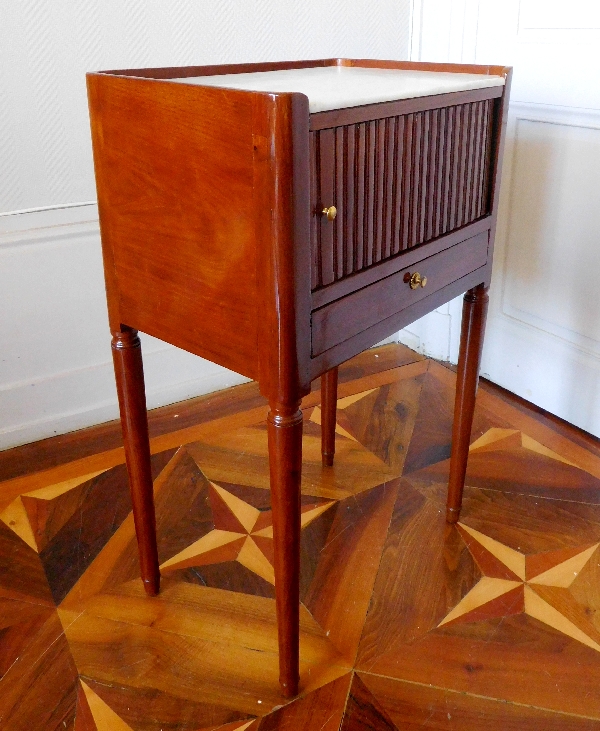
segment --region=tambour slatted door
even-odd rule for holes
[[[322,288],[465,226],[490,213],[490,182],[491,132],[494,99],[481,100],[311,131],[312,201],[316,216],[312,239],[312,290]],[[337,216],[333,222],[318,213],[332,204],[337,208]]]

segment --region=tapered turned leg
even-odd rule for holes
[[[126,461],[132,500],[134,520],[138,545],[142,580],[147,594],[156,595],[159,590],[160,579],[156,539],[156,530],[147,417],[141,345],[136,330],[122,326],[122,330],[113,332],[112,349],[119,403]]]
[[[466,292],[463,307],[461,337],[458,366],[451,453],[450,472],[446,518],[449,523],[457,522],[460,514],[475,403],[488,302],[488,289],[482,284]]]
[[[336,366],[325,373],[321,376],[321,424],[322,446],[322,460],[323,466],[332,466],[334,462],[337,397],[338,369]]]
[[[285,697],[292,697],[298,694],[299,672],[299,586],[300,564],[300,486],[302,455],[302,413],[299,409],[300,401],[290,405],[272,404],[267,420],[270,466],[271,501],[273,514],[275,581],[279,650],[280,683]]]

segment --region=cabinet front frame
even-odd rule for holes
[[[157,99],[201,97],[206,86],[167,83],[172,79],[200,76],[323,66],[347,66],[498,75],[506,78],[504,86],[375,104],[309,114],[307,97],[296,93],[241,92],[233,89],[213,87],[211,93],[252,98],[254,113],[250,123],[254,144],[254,189],[253,202],[256,238],[255,261],[249,263],[255,270],[259,285],[254,296],[247,297],[245,306],[258,323],[256,355],[232,361],[176,335],[176,326],[168,333],[155,333],[189,350],[258,379],[265,395],[272,394],[284,382],[287,390],[297,388],[302,394],[307,392],[313,379],[437,306],[481,282],[489,282],[498,193],[496,185],[502,126],[506,123],[506,99],[509,90],[511,70],[507,67],[349,59],[319,59],[310,61],[107,71],[89,75],[89,84],[97,88],[104,86],[103,78],[110,84],[128,81],[135,87],[143,83],[156,87]],[[311,313],[314,309],[387,276],[394,270],[410,265],[411,257],[423,258],[423,252],[414,249],[337,282],[329,288],[311,292],[311,262],[306,253],[315,219],[310,200],[309,133],[318,129],[483,99],[495,99],[490,174],[492,185],[490,215],[456,231],[424,244],[432,255],[484,230],[490,230],[490,255],[486,266],[422,300],[417,307],[410,307],[312,359],[311,354]],[[116,325],[128,317],[120,309],[121,293],[113,280],[113,260],[109,241],[105,247],[105,264],[112,323]],[[100,213],[105,231],[109,229],[110,212],[106,208]]]

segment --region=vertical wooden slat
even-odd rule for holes
[[[334,129],[325,129],[320,131],[318,140],[317,157],[320,174],[320,193],[318,205],[320,209],[334,205],[334,165],[335,135]],[[322,269],[321,276],[322,285],[324,286],[333,282],[335,278],[334,273],[333,243],[334,235],[334,227],[325,215],[319,215],[320,223],[320,231],[321,265]]]
[[[375,173],[374,212],[375,216],[374,225],[374,239],[373,264],[382,260],[383,256],[384,216],[385,192],[385,164],[386,160],[385,119],[376,121],[375,150]]]
[[[432,238],[436,238],[441,234],[443,202],[442,198],[443,192],[443,186],[445,171],[444,165],[447,136],[446,122],[447,116],[447,109],[443,108],[439,110],[438,125],[438,140],[436,162],[436,186],[434,210],[433,217]]]
[[[401,205],[402,219],[402,234],[400,251],[408,248],[410,241],[410,229],[412,188],[413,153],[414,155],[413,142],[415,121],[414,120],[414,114],[406,115],[404,143],[403,168],[402,203]]]
[[[383,247],[382,258],[389,258],[392,252],[393,232],[392,225],[394,204],[395,170],[395,141],[396,119],[394,116],[385,120],[386,125],[385,136],[385,176],[384,174],[385,185],[384,218]]]
[[[334,183],[335,194],[334,199],[334,204],[337,208],[337,216],[335,220],[332,224],[334,229],[334,277],[336,280],[344,277],[345,240],[343,232],[343,227],[345,216],[345,189],[344,160],[345,156],[344,151],[344,127],[339,127],[335,129],[335,150]]]
[[[462,199],[460,208],[458,214],[458,226],[464,225],[466,209],[468,204],[469,196],[469,160],[471,149],[472,112],[473,104],[468,104],[464,106],[466,112],[465,121],[464,166],[462,193]]]
[[[463,107],[460,105],[455,107],[454,125],[452,143],[452,166],[449,189],[450,189],[450,207],[448,221],[448,231],[456,227],[456,214],[458,202],[459,186],[460,161],[463,115]]]
[[[354,271],[355,254],[354,247],[354,237],[355,229],[354,225],[355,207],[355,139],[356,134],[355,125],[345,127],[345,193],[344,238],[345,254],[344,273],[347,275]]]
[[[396,118],[395,152],[394,153],[394,177],[393,204],[392,233],[392,256],[400,251],[401,243],[401,217],[402,187],[404,183],[403,170],[405,117],[401,116]]]
[[[360,271],[364,265],[365,208],[366,158],[366,123],[357,124],[358,129],[357,134],[357,153],[355,158],[356,172],[356,203],[355,226],[356,257],[355,260],[355,271]]]
[[[490,99],[486,104],[484,122],[483,161],[483,172],[481,184],[480,205],[480,216],[487,214],[489,211],[489,205],[490,153],[490,144],[492,125],[493,121],[492,108],[493,103]]]
[[[421,243],[425,240],[426,226],[427,201],[429,190],[430,166],[429,158],[431,141],[430,137],[431,131],[431,120],[432,112],[429,110],[423,113],[422,147],[421,152],[421,168],[419,198],[419,222],[417,236],[413,244],[416,245]]]
[[[457,228],[463,225],[463,215],[466,183],[467,163],[468,141],[469,113],[470,104],[462,105],[461,123],[460,158],[458,177],[456,183],[458,190],[457,204],[455,214],[454,227]]]
[[[365,191],[366,199],[366,220],[364,250],[364,261],[363,266],[367,267],[373,264],[374,244],[376,205],[375,199],[376,191],[376,183],[377,179],[376,172],[376,121],[366,122],[367,128],[366,157],[366,187]]]
[[[444,224],[443,233],[448,232],[450,228],[452,205],[452,192],[451,185],[453,180],[456,142],[457,107],[452,107],[449,111],[450,113],[448,127],[448,135],[447,156],[445,168],[444,216]]]
[[[471,221],[471,212],[474,184],[474,160],[476,152],[475,148],[476,142],[476,122],[477,108],[476,103],[470,103],[470,108],[468,138],[467,168],[465,198],[462,219],[463,225]]]
[[[431,115],[428,172],[428,187],[426,204],[425,227],[424,240],[432,240],[433,234],[435,222],[435,214],[437,187],[437,182],[439,174],[438,161],[438,152],[439,142],[438,138],[439,110],[432,110]]]
[[[318,132],[310,132],[309,138],[310,158],[311,186],[311,197],[310,201],[311,211],[311,229],[310,233],[311,237],[311,289],[315,289],[321,285],[321,254],[318,218],[315,214],[319,195],[319,181],[316,154],[316,149]]]
[[[476,205],[477,190],[479,181],[478,173],[479,155],[479,124],[480,102],[473,103],[472,132],[473,143],[472,164],[472,170],[470,178],[468,206],[466,208],[466,221],[472,221],[476,218],[474,210]]]
[[[412,171],[411,182],[412,193],[410,203],[411,210],[410,237],[406,247],[412,247],[418,236],[419,224],[420,189],[422,161],[421,157],[422,141],[423,116],[420,112],[415,115],[414,121],[413,140]]]
[[[485,169],[486,163],[486,139],[487,117],[487,102],[482,103],[482,113],[479,146],[480,144],[480,174],[478,183],[477,198],[477,209],[476,214],[478,218],[483,215],[483,199],[486,173]]]
[[[482,137],[483,113],[484,103],[479,101],[476,105],[475,143],[474,170],[472,188],[471,206],[470,213],[470,220],[474,220],[478,218],[479,202],[479,195],[482,172],[482,168],[481,164],[482,160]]]

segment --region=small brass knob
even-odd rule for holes
[[[322,209],[322,214],[327,216],[328,221],[333,221],[336,217],[337,213],[337,210],[335,206],[329,206],[331,207],[326,207]]]
[[[403,278],[404,282],[409,284],[410,288],[414,290],[419,287],[424,288],[427,283],[427,276],[422,276],[417,271],[411,275],[410,273],[406,273]]]

